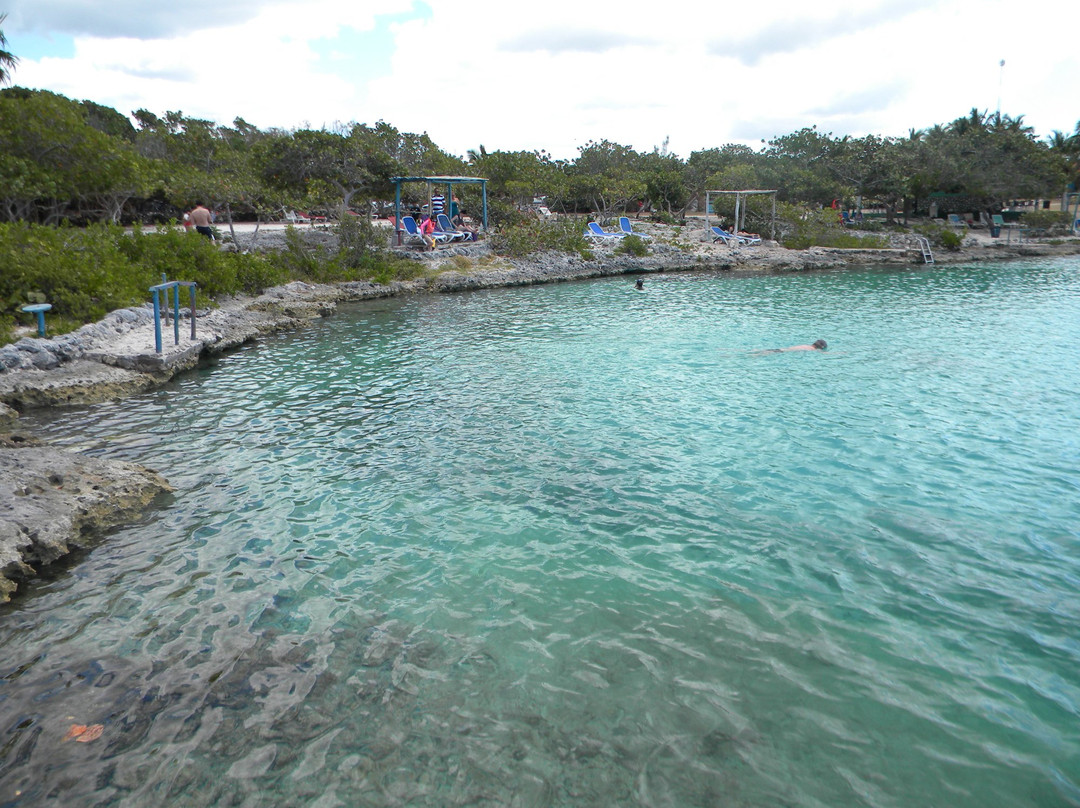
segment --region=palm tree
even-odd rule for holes
[[[11,74],[18,62],[18,58],[5,49],[7,44],[2,28],[0,28],[0,86],[10,81]],[[0,27],[6,18],[6,15],[0,15]]]

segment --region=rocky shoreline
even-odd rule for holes
[[[338,304],[408,294],[447,293],[505,286],[540,284],[628,274],[707,270],[743,273],[808,271],[867,265],[918,265],[923,258],[914,241],[897,243],[890,249],[830,249],[788,250],[773,244],[737,249],[711,243],[702,231],[681,232],[674,238],[659,226],[639,228],[654,238],[647,256],[616,255],[609,247],[597,248],[592,259],[560,253],[538,254],[516,261],[492,256],[485,241],[414,255],[431,270],[423,279],[386,285],[358,282],[323,285],[294,282],[256,297],[223,299],[215,308],[196,311],[196,336],[192,340],[187,312],[181,312],[180,339],[174,344],[173,326],[163,327],[163,352],[155,352],[153,313],[149,305],[113,312],[101,321],[52,339],[27,338],[0,348],[0,504],[0,603],[7,600],[18,582],[77,547],[85,546],[104,531],[131,520],[170,487],[156,472],[136,465],[83,456],[44,445],[16,431],[19,411],[117,399],[160,385],[204,359],[272,332],[301,327],[334,312]],[[1080,253],[1080,238],[1056,244],[1009,244],[971,237],[960,252],[936,254],[937,263],[963,263]]]

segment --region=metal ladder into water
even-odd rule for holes
[[[935,263],[928,238],[924,236],[916,236],[917,243],[919,244],[925,264],[933,264]]]

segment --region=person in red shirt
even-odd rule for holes
[[[420,234],[424,241],[426,248],[431,250],[435,250],[435,240],[434,233],[436,229],[435,221],[433,217],[429,216],[423,220],[420,226]]]

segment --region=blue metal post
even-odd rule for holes
[[[488,230],[488,208],[486,188],[486,182],[482,182],[483,209],[483,224],[485,232]]]
[[[155,346],[157,354],[163,351],[162,345],[162,338],[160,312],[159,293],[158,288],[152,288],[154,313],[155,337]]]
[[[179,285],[178,283],[173,286],[174,312],[174,320],[173,324],[174,328],[174,345],[178,345],[180,340],[179,335]]]
[[[191,283],[189,287],[190,299],[191,340],[196,340],[196,304],[195,283]]]
[[[401,236],[401,216],[400,212],[401,194],[401,183],[399,179],[395,184],[395,238],[396,246],[401,246],[402,241]]]

